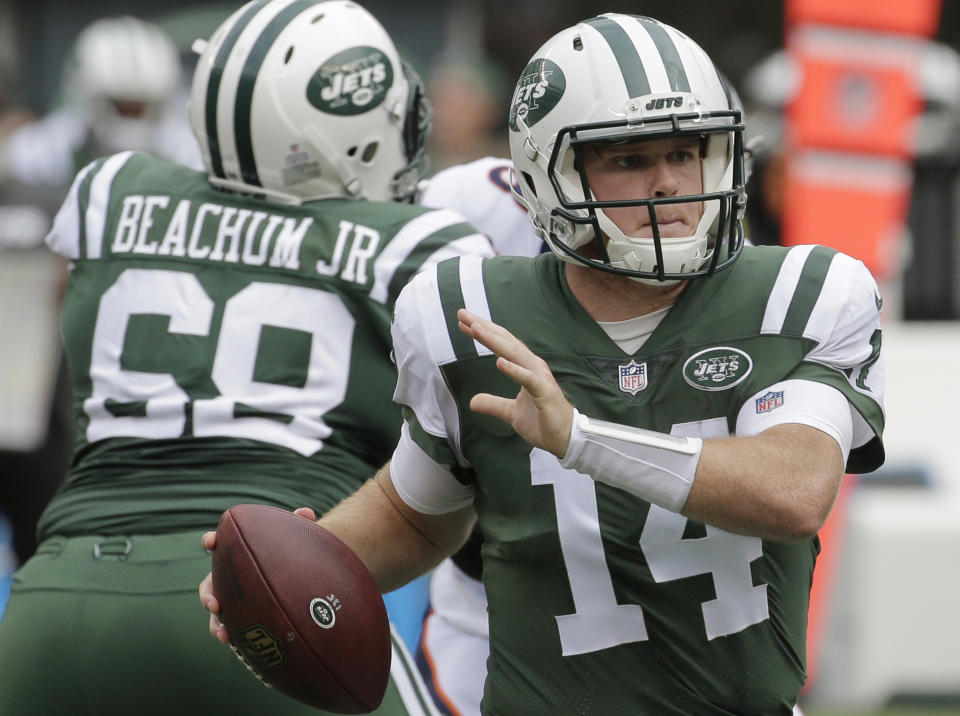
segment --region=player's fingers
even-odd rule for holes
[[[469,404],[471,409],[475,412],[498,418],[508,423],[512,422],[513,408],[515,401],[511,399],[504,398],[484,393],[478,393],[472,397]]]
[[[216,544],[216,531],[207,531],[202,535],[201,540],[202,547],[207,550],[211,550],[215,548]]]
[[[459,309],[458,314],[461,330],[472,337],[495,353],[525,367],[532,368],[539,359],[526,345],[505,328],[497,324],[479,317],[464,309]]]
[[[205,608],[213,614],[219,613],[220,607],[213,590],[212,577],[212,573],[208,572],[199,585],[198,590],[199,599]]]
[[[315,512],[312,508],[306,507],[302,507],[294,510],[293,514],[306,518],[312,521],[316,521],[317,517]]]
[[[212,636],[222,643],[229,643],[230,639],[227,631],[216,615],[212,614],[211,613],[209,621],[209,630]]]

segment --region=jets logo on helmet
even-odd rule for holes
[[[393,82],[393,70],[389,59],[374,47],[355,47],[337,54],[325,62],[311,79],[307,91],[307,98],[313,106],[322,111],[339,115],[353,115],[368,111],[383,102]]]
[[[517,117],[521,118],[528,126],[534,125],[554,107],[563,95],[566,85],[562,69],[558,65],[547,59],[536,59],[527,65],[516,86],[510,112],[509,125],[512,130],[518,131]]]
[[[210,182],[216,186],[294,204],[324,198],[344,197],[379,201],[411,200],[426,166],[425,147],[431,113],[418,76],[402,62],[390,36],[370,13],[350,0],[255,0],[235,11],[216,31],[210,41],[194,44],[201,53],[195,72],[190,101],[190,123],[199,142]],[[298,147],[292,162],[290,147]]]
[[[745,204],[742,112],[732,91],[704,51],[689,37],[669,26],[646,17],[607,13],[560,32],[541,47],[518,80],[510,115],[510,152],[520,180],[521,200],[538,231],[560,258],[650,283],[666,283],[708,275],[732,265],[743,245],[742,217]],[[580,155],[592,147],[629,144],[685,136],[699,152],[700,191],[682,196],[636,196],[603,202],[594,195]],[[680,204],[702,206],[699,223],[689,236],[661,236],[658,215],[681,211]],[[649,236],[627,234],[608,216],[607,209],[644,206],[649,214]],[[599,259],[581,251],[591,243]]]

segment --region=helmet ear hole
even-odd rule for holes
[[[369,144],[365,147],[361,156],[361,161],[364,163],[368,163],[372,162],[376,155],[379,147],[379,143],[375,141]]]
[[[536,196],[537,194],[535,184],[532,176],[527,172],[521,172],[521,175],[525,183],[529,188],[533,195]]]
[[[347,156],[351,157],[351,158],[355,156],[356,155],[358,151],[358,147],[354,145],[354,146],[349,147],[346,152]]]
[[[294,46],[290,46],[284,56],[283,64],[289,64],[294,52]]]

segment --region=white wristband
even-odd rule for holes
[[[693,484],[702,449],[702,439],[693,437],[680,437],[589,418],[574,409],[570,439],[566,454],[560,462],[563,467],[585,474],[600,482],[622,489],[645,500],[674,512],[680,512],[685,504]]]

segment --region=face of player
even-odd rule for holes
[[[694,137],[671,137],[621,144],[597,144],[585,146],[582,152],[585,170],[595,198],[601,201],[677,197],[702,192],[701,151],[700,139]],[[659,206],[655,209],[661,237],[685,237],[694,234],[703,212],[703,202],[686,202]],[[649,238],[653,235],[648,208],[644,206],[603,209],[609,217],[626,236]]]

